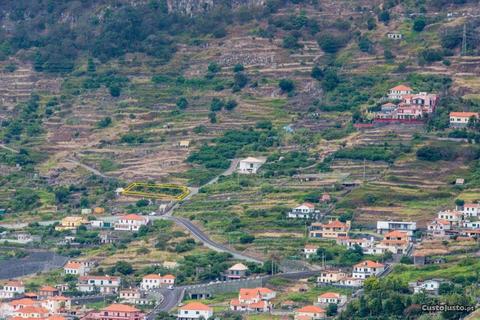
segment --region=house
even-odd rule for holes
[[[110,276],[80,276],[78,282],[77,287],[79,291],[84,292],[98,292],[103,294],[107,294],[114,293],[118,292],[121,282],[121,278],[114,276]]]
[[[389,232],[384,235],[384,239],[381,241],[381,245],[385,247],[394,254],[406,254],[410,246],[410,241],[409,243],[410,238],[407,232],[403,231],[394,230]]]
[[[365,279],[370,277],[372,276],[376,276],[384,272],[385,270],[385,265],[369,260],[367,260],[354,265],[353,270],[353,278]]]
[[[232,299],[230,302],[230,308],[232,311],[251,312],[268,312],[272,309],[272,305],[270,301],[275,298],[276,292],[271,290],[267,288],[262,287],[260,288],[255,288],[251,289],[243,288],[240,289],[238,299]]]
[[[464,221],[463,224],[463,228],[470,229],[480,229],[480,221],[476,220],[478,221]]]
[[[92,214],[92,209],[88,208],[85,208],[81,209],[81,214],[84,215],[88,215]]]
[[[478,203],[465,203],[463,206],[463,210],[462,210],[465,217],[476,217],[480,216],[480,204]]]
[[[50,297],[45,299],[41,301],[41,306],[46,309],[52,314],[54,314],[63,313],[69,311],[71,308],[71,299],[67,297],[61,296],[53,296],[55,297]]]
[[[148,225],[149,221],[148,217],[141,216],[136,214],[130,214],[119,217],[118,221],[114,224],[114,230],[121,231],[138,231],[142,225],[143,226]]]
[[[318,210],[315,210],[315,205],[309,202],[306,202],[302,204],[301,205],[294,208],[289,212],[287,216],[288,218],[313,219],[318,219],[320,215]]]
[[[60,221],[60,224],[55,227],[55,230],[60,231],[71,230],[75,230],[82,225],[87,224],[88,222],[84,217],[80,216],[67,216]]]
[[[49,311],[46,309],[42,307],[36,306],[26,306],[16,311],[14,314],[15,317],[31,319],[34,318],[45,318],[49,316]]]
[[[343,223],[337,220],[332,220],[326,224],[318,223],[312,223],[310,230],[310,237],[314,238],[318,238],[335,239],[341,237],[347,237],[350,229],[351,223],[350,221],[346,221],[346,223]]]
[[[369,239],[362,238],[360,239],[356,238],[344,237],[339,237],[341,238],[337,238],[336,243],[340,245],[346,246],[349,249],[353,249],[357,246],[359,246],[363,249],[365,249],[375,244],[373,238]]]
[[[446,236],[446,231],[451,230],[451,226],[449,221],[442,219],[437,218],[427,225],[427,233],[433,237],[442,237]]]
[[[109,244],[118,242],[120,239],[121,238],[117,235],[109,231],[102,231],[99,233],[100,243],[105,244]]]
[[[101,215],[105,213],[105,209],[101,207],[96,207],[93,209],[93,213],[96,215]]]
[[[243,278],[247,277],[248,267],[241,263],[237,263],[229,268],[226,272],[226,276],[225,274],[227,280],[234,280]]]
[[[38,292],[38,296],[41,298],[47,298],[56,296],[60,295],[60,293],[58,289],[54,287],[46,285],[46,286],[41,287]]]
[[[321,197],[320,200],[322,202],[330,202],[331,200],[331,196],[326,192],[324,192]]]
[[[23,282],[22,281],[14,280],[10,280],[5,283],[0,291],[0,299],[8,299],[13,298],[24,293],[25,291],[25,286]]]
[[[213,308],[209,307],[209,306],[199,302],[192,302],[178,308],[177,320],[181,320],[202,319],[209,319],[213,317]]]
[[[181,149],[182,148],[188,149],[190,145],[190,141],[188,140],[181,140],[182,141],[179,141],[178,145]]]
[[[168,275],[162,276],[158,274],[148,274],[143,277],[140,285],[141,289],[146,290],[156,289],[165,286],[169,286],[174,284],[175,282],[175,276],[167,274]]]
[[[144,320],[146,315],[136,308],[128,305],[122,304],[112,304],[104,308],[97,312],[92,312],[83,319],[87,320]]]
[[[397,40],[401,40],[403,37],[404,36],[400,33],[396,32],[391,32],[387,33],[387,38],[390,39]]]
[[[169,269],[176,269],[178,267],[178,263],[173,261],[164,261],[162,265],[164,268]]]
[[[296,320],[315,320],[324,319],[326,315],[326,311],[322,308],[318,306],[310,305],[301,308],[295,311],[294,318]]]
[[[429,279],[431,280],[421,281],[417,281],[411,282],[407,285],[412,289],[414,294],[424,292],[428,294],[437,295],[438,295],[438,292],[440,285],[443,281],[444,280],[436,279]]]
[[[465,179],[463,178],[457,178],[455,181],[455,185],[464,185],[465,181]]]
[[[345,287],[355,288],[359,288],[363,286],[363,280],[365,279],[360,278],[356,278],[351,276],[347,276],[342,278],[337,282],[337,285]]]
[[[347,300],[347,296],[338,293],[332,292],[326,292],[318,296],[317,300],[318,304],[323,305],[335,304],[340,306],[345,304]]]
[[[317,283],[320,284],[325,284],[336,283],[340,281],[340,279],[344,278],[348,275],[346,273],[340,270],[322,270],[317,278]]]
[[[308,259],[311,257],[311,256],[316,255],[318,249],[318,245],[306,244],[304,248],[303,252],[307,260]]]
[[[237,172],[245,174],[256,174],[258,170],[266,161],[266,159],[255,158],[253,157],[249,157],[244,159],[240,160],[239,165]]]
[[[410,95],[413,93],[413,89],[407,86],[403,85],[397,85],[389,90],[388,97],[389,99],[394,100],[402,100],[405,95]]]
[[[119,299],[121,303],[133,304],[140,305],[147,305],[152,304],[152,300],[148,299],[147,298],[146,294],[135,288],[131,288],[127,289],[124,289],[119,291]]]
[[[416,222],[393,221],[392,221],[377,221],[377,233],[383,234],[394,230],[403,231],[407,232],[409,236],[413,236],[413,233],[417,230],[416,223]]]
[[[66,275],[67,274],[82,276],[85,276],[90,269],[91,268],[87,268],[83,262],[75,261],[68,261],[63,268]]]
[[[445,220],[449,222],[451,226],[460,226],[463,220],[463,212],[458,211],[454,210],[445,210],[447,211],[442,211],[438,212],[437,216],[439,220],[440,219]]]
[[[460,231],[460,235],[463,236],[471,238],[478,239],[480,238],[480,230],[473,230],[465,229]]]
[[[479,113],[473,112],[451,112],[450,115],[450,126],[456,128],[462,127],[466,127],[469,123],[472,118],[476,120],[478,120],[479,116]]]

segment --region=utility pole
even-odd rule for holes
[[[467,29],[466,24],[465,22],[463,28],[462,45],[461,54],[462,56],[466,56],[467,50]]]

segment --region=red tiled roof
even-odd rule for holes
[[[48,286],[44,286],[39,289],[40,293],[41,291],[50,292],[55,292],[59,290],[51,286],[46,285]]]
[[[35,305],[36,303],[35,301],[29,298],[21,298],[23,299],[14,300],[10,302],[11,307],[12,306],[16,306],[23,305],[25,306],[30,305]]]
[[[409,87],[404,85],[398,85],[394,87],[389,90],[400,91],[412,91],[412,88]]]
[[[49,312],[48,310],[42,307],[32,306],[27,306],[23,308],[21,308],[18,312],[18,313],[25,314],[48,314]]]
[[[123,304],[112,304],[101,310],[103,311],[122,312],[138,312],[141,311],[131,306]]]
[[[82,265],[82,263],[77,261],[69,261],[69,263],[68,261],[66,265],[65,263],[64,269],[80,269]]]
[[[149,275],[145,275],[143,278],[143,279],[147,279],[158,280],[162,279],[162,276],[158,274],[147,274]]]
[[[199,311],[212,311],[213,309],[207,305],[204,304],[199,302],[191,302],[181,307],[179,307],[180,310]]]
[[[475,112],[451,112],[450,115],[450,117],[469,117],[467,118],[474,117],[478,117],[479,114]]]
[[[338,228],[346,228],[347,226],[346,224],[341,222],[337,220],[333,220],[324,225],[325,227]]]
[[[336,299],[340,298],[340,294],[332,292],[326,292],[319,296],[319,298],[332,299]]]
[[[356,267],[362,267],[377,268],[384,267],[384,265],[380,263],[375,262],[370,260],[365,260],[367,261],[363,261],[353,266]]]
[[[407,238],[408,236],[407,232],[395,230],[393,231],[389,232],[384,235],[384,238],[390,237],[401,238]]]
[[[314,204],[309,202],[306,202],[302,204],[302,205],[306,206],[311,209],[314,209],[315,205]]]
[[[310,306],[305,306],[297,310],[296,312],[301,313],[323,313],[326,311],[322,308],[317,306],[309,305]]]
[[[136,214],[130,214],[119,217],[122,220],[126,220],[141,221],[145,221],[146,219],[146,218]]]
[[[480,208],[480,204],[478,203],[467,203],[462,207],[469,208]]]

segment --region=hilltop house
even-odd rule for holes
[[[392,221],[377,221],[377,232],[381,234],[387,233],[394,230],[407,232],[409,236],[413,236],[413,233],[417,230],[416,223],[416,222],[393,221]]]
[[[450,126],[455,128],[466,127],[468,124],[471,118],[478,120],[479,116],[479,113],[473,112],[451,112],[450,115]]]
[[[119,217],[118,221],[114,224],[114,230],[121,231],[138,231],[142,225],[143,226],[148,225],[149,221],[148,217],[141,216],[136,214],[130,214]]]
[[[394,231],[389,232],[384,235],[384,239],[381,241],[381,245],[386,248],[394,254],[406,254],[410,246],[409,237],[407,232],[394,230]]]
[[[315,210],[315,206],[314,204],[309,202],[306,202],[302,204],[301,205],[294,208],[289,212],[287,216],[288,218],[305,219],[313,219],[317,220],[320,216],[319,211]]]
[[[60,223],[55,228],[55,230],[60,231],[71,230],[75,230],[82,225],[87,224],[88,222],[84,217],[80,216],[68,216],[64,218],[60,221]]]
[[[316,255],[318,249],[318,245],[306,244],[303,251],[306,258],[307,259],[309,259],[311,256]]]
[[[346,303],[347,299],[348,298],[344,295],[338,293],[332,292],[326,292],[318,296],[317,300],[318,304],[323,305],[335,304],[340,306]]]
[[[191,302],[187,304],[178,308],[177,320],[203,319],[207,320],[213,317],[213,308],[209,307],[209,306],[199,302]]]
[[[232,299],[230,303],[230,309],[234,311],[259,312],[268,312],[272,309],[272,305],[270,301],[275,298],[276,292],[271,290],[267,288],[256,288],[250,289],[244,288],[240,289],[238,299]]]
[[[23,282],[18,280],[10,280],[5,283],[0,291],[0,299],[6,299],[13,298],[16,296],[23,294],[25,291],[25,286]]]
[[[384,272],[385,270],[385,265],[369,260],[367,260],[354,265],[353,270],[353,278],[365,279],[370,277],[372,276],[376,276]]]
[[[294,315],[294,319],[297,320],[317,320],[324,319],[326,315],[326,311],[320,307],[312,305],[308,305],[301,308],[295,311]]]
[[[313,238],[318,238],[335,239],[341,237],[347,237],[350,229],[351,223],[350,221],[346,221],[346,223],[343,223],[337,220],[332,220],[326,224],[320,223],[312,223],[309,235]]]
[[[122,304],[112,304],[104,308],[99,311],[95,311],[88,314],[82,319],[86,320],[145,320],[145,314],[136,308],[128,305]]]
[[[437,216],[439,220],[440,219],[445,220],[449,222],[451,226],[460,226],[463,220],[463,213],[459,211],[453,210],[445,210],[447,211],[442,211],[438,212]]]
[[[476,217],[480,216],[480,204],[478,203],[465,203],[463,206],[463,210],[462,210],[465,217]]]
[[[240,160],[239,165],[237,171],[238,173],[249,174],[256,174],[258,170],[266,161],[266,159],[262,158],[247,157],[247,158]]]
[[[225,276],[227,280],[233,280],[245,278],[247,276],[248,268],[248,267],[241,263],[237,263],[229,268],[226,272]]]
[[[168,274],[164,276],[162,276],[158,274],[148,274],[143,277],[140,286],[143,290],[149,290],[159,288],[165,286],[174,285],[175,281],[175,276]]]
[[[106,294],[114,293],[118,292],[121,282],[121,278],[116,276],[110,276],[83,276],[79,277],[77,287],[79,291],[84,292],[94,292],[98,291],[99,293]]]

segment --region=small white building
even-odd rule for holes
[[[171,275],[168,275],[162,276],[158,274],[150,274],[145,276],[144,276],[140,285],[141,289],[146,290],[156,289],[162,287],[167,286],[174,285],[175,281],[175,276]]]
[[[430,280],[409,282],[409,287],[414,290],[413,291],[415,294],[423,292],[430,294],[437,295],[440,285],[443,281],[443,280],[436,279],[432,279]]]
[[[117,293],[121,283],[121,278],[116,276],[110,276],[80,276],[77,286],[78,290],[82,292],[98,292],[104,294]]]
[[[90,269],[83,262],[70,260],[66,263],[63,269],[64,269],[65,274],[84,276],[87,274]]]
[[[464,221],[463,224],[463,228],[470,229],[480,229],[480,221]]]
[[[363,286],[363,283],[364,279],[360,278],[356,278],[349,276],[347,277],[342,278],[336,283],[341,286],[355,288],[359,288]]]
[[[338,283],[343,278],[347,277],[347,274],[341,270],[322,270],[317,278],[317,283],[322,284]]]
[[[404,36],[400,33],[398,32],[391,32],[387,33],[387,38],[390,39],[397,40],[401,40],[403,37]]]
[[[451,112],[450,115],[450,126],[458,128],[459,127],[466,127],[468,124],[471,118],[477,119],[477,121],[479,117],[479,113],[473,112]]]
[[[312,256],[316,255],[318,249],[318,245],[306,244],[304,248],[303,252],[306,258],[307,259],[308,259]]]
[[[192,302],[178,308],[177,320],[181,320],[202,319],[209,319],[213,317],[213,308],[209,307],[209,306],[199,302]]]
[[[241,263],[237,263],[230,267],[226,272],[226,279],[229,280],[234,280],[243,278],[247,277],[248,267]]]
[[[332,292],[326,292],[318,296],[317,300],[318,304],[323,305],[327,305],[331,304],[342,305],[347,301],[347,297],[344,295],[338,293]]]
[[[354,265],[353,270],[353,278],[365,279],[370,277],[372,276],[376,276],[384,272],[385,268],[385,265],[369,260],[367,260]]]
[[[137,231],[143,226],[148,225],[149,221],[148,217],[142,216],[135,214],[130,214],[119,217],[118,221],[114,224],[114,229],[120,231]]]
[[[294,208],[289,212],[287,216],[288,218],[303,219],[318,219],[320,215],[318,210],[315,210],[315,206],[314,204],[309,202],[306,202],[302,204],[301,205]]]
[[[239,165],[237,172],[244,174],[256,174],[258,170],[266,161],[267,160],[263,158],[259,158],[249,157],[244,159],[240,160]]]
[[[480,204],[478,203],[465,203],[463,207],[463,213],[465,217],[478,217],[480,214]]]
[[[25,292],[25,286],[23,282],[22,281],[14,280],[10,280],[5,283],[0,291],[0,299],[9,299],[22,294]]]

